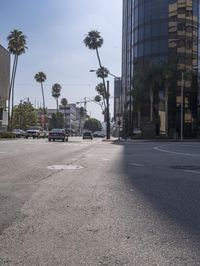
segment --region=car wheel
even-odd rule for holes
[[[55,141],[55,139],[52,140]]]
[[[50,141],[51,141],[51,139],[47,139]]]
[[[28,136],[26,136],[26,139],[28,139]]]
[[[32,138],[35,139],[35,137]]]

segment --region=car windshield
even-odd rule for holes
[[[85,131],[84,136],[91,136],[91,132],[86,132]]]
[[[66,132],[62,129],[52,129],[51,132],[54,133],[63,133]]]

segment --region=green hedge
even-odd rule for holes
[[[9,132],[0,132],[0,138],[15,138],[15,134],[13,134]]]

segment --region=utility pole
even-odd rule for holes
[[[106,98],[106,104],[107,102],[106,106],[107,104],[106,116],[107,120],[106,118],[107,122],[106,120],[107,127],[106,125],[107,132],[106,137],[108,139],[110,139],[110,118],[109,103],[109,81],[107,81],[107,85]]]

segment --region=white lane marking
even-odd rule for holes
[[[161,152],[173,154],[186,156],[199,157],[200,157],[200,154],[193,154],[187,153],[175,152],[166,150],[156,147],[154,147],[154,150],[161,151]]]
[[[142,164],[134,163],[130,163],[130,165],[140,167],[144,167],[144,165]]]
[[[52,166],[48,166],[47,169],[54,170],[78,170],[83,168],[82,166],[76,165],[50,165]]]
[[[101,159],[104,161],[110,161],[110,159],[106,158]]]
[[[7,152],[0,152],[0,154],[5,154]]]
[[[188,170],[184,170],[184,172],[189,173],[191,173],[200,174],[200,171]]]

